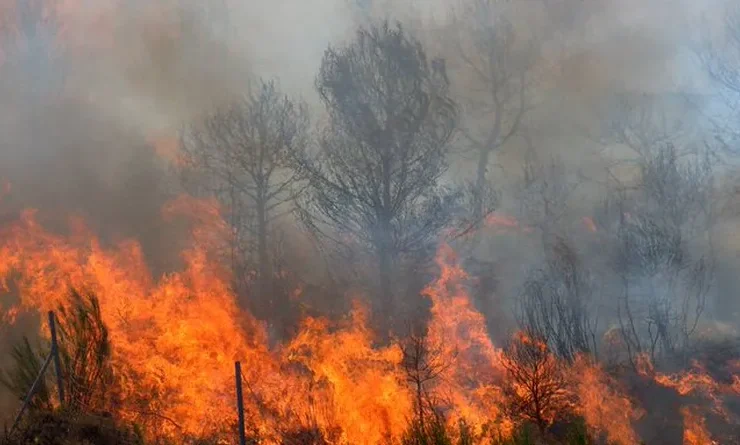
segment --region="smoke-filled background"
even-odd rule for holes
[[[358,28],[387,19],[401,22],[406,33],[421,41],[434,75],[445,76],[445,90],[458,112],[454,130],[444,144],[447,167],[437,182],[457,191],[455,210],[440,216],[445,222],[417,242],[452,245],[471,278],[470,295],[496,345],[505,343],[517,328],[543,335],[557,354],[569,359],[586,349],[607,363],[634,363],[639,353],[685,357],[702,342],[736,338],[740,327],[737,153],[738,118],[735,106],[740,89],[740,15],[728,1],[433,0],[200,1],[190,0],[1,0],[0,19],[0,224],[13,224],[23,209],[38,209],[38,221],[53,234],[69,235],[68,217],[81,217],[105,247],[136,238],[154,278],[183,269],[182,251],[188,243],[188,226],[163,219],[162,207],[183,194],[217,199],[233,240],[225,250],[235,299],[266,325],[270,345],[294,338],[306,313],[341,317],[358,297],[373,308],[372,327],[399,335],[412,323],[433,318],[421,290],[437,275],[430,249],[398,248],[397,263],[384,277],[381,236],[339,231],[317,215],[321,207],[315,177],[290,175],[322,162],[311,155],[348,140],[326,142],[333,116],[320,93],[325,51],[350,45]],[[279,196],[266,230],[254,222],[254,202],[225,192],[222,165],[202,153],[226,143],[212,133],[229,115],[218,114],[260,90],[260,81],[275,80],[277,103],[287,94],[295,127],[279,130],[298,135],[289,145],[302,148],[307,157],[280,165],[277,183],[294,179],[300,191]],[[7,353],[21,335],[38,330],[34,317],[0,324],[0,352]],[[565,335],[551,324],[571,322],[590,332]],[[582,299],[568,315],[551,308],[570,301],[570,294]],[[15,305],[18,291],[10,285],[6,308]],[[681,367],[673,357],[665,360],[675,370]]]

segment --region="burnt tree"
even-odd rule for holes
[[[302,150],[306,143],[308,123],[307,112],[303,106],[280,93],[273,81],[262,81],[245,97],[213,112],[199,123],[189,127],[182,135],[180,164],[188,174],[183,178],[198,179],[193,183],[202,191],[216,195],[230,211],[229,219],[235,237],[232,255],[233,263],[243,274],[250,274],[256,269],[257,294],[264,305],[257,312],[274,320],[286,309],[287,296],[273,293],[274,280],[270,245],[274,221],[291,209],[290,205],[300,191],[297,173],[291,167],[294,152]],[[253,261],[243,262],[253,255]]]
[[[454,363],[455,357],[446,357],[440,344],[435,342],[426,335],[417,333],[411,328],[408,334],[399,344],[403,357],[402,364],[408,382],[411,386],[414,393],[415,415],[418,429],[428,434],[429,428],[434,426],[434,419],[439,416],[438,407],[433,392],[435,381],[443,375]]]
[[[472,220],[479,223],[492,208],[495,203],[495,195],[492,191],[489,172],[495,153],[512,138],[521,132],[524,118],[531,109],[534,84],[534,67],[538,57],[535,45],[518,35],[512,23],[507,20],[505,6],[491,0],[474,0],[453,17],[454,37],[452,41],[457,60],[455,74],[463,78],[469,91],[462,93],[466,98],[460,101],[465,114],[460,133],[464,140],[464,150],[476,158],[476,173],[470,185],[472,204]]]
[[[455,193],[441,185],[440,179],[448,168],[447,155],[449,142],[456,127],[457,113],[455,105],[447,93],[448,86],[443,76],[432,68],[420,43],[399,25],[392,26],[387,23],[359,29],[353,42],[342,48],[329,47],[324,55],[317,81],[318,92],[328,112],[329,124],[321,139],[319,154],[314,157],[304,157],[301,163],[310,185],[301,205],[304,221],[339,247],[359,246],[374,257],[377,268],[374,281],[383,314],[393,314],[395,305],[395,279],[403,259],[427,257],[439,232],[450,221]]]
[[[690,108],[672,103],[672,97],[652,97],[644,94],[639,96],[617,95],[610,115],[605,119],[602,134],[605,140],[628,147],[634,155],[625,161],[617,162],[609,168],[608,195],[596,218],[597,225],[604,228],[605,241],[612,246],[611,270],[615,284],[616,322],[629,360],[635,365],[636,356],[646,354],[653,360],[666,359],[683,360],[700,320],[706,309],[709,294],[714,285],[715,257],[713,228],[717,215],[714,179],[715,150],[697,141]]]
[[[614,205],[618,212],[614,226],[615,249],[613,266],[619,280],[618,319],[622,337],[631,359],[637,354],[648,354],[652,360],[664,358],[683,360],[698,324],[706,309],[708,297],[714,282],[714,249],[712,235],[714,212],[712,204],[713,185],[711,164],[699,158],[681,157],[673,145],[667,144],[654,148],[638,161],[639,172],[638,179],[629,189],[618,194]]]
[[[706,24],[707,33],[703,37],[696,49],[696,53],[705,71],[713,82],[721,107],[713,107],[719,111],[706,114],[714,141],[725,153],[736,156],[740,153],[740,129],[737,123],[740,116],[740,109],[737,102],[740,97],[740,6],[733,3],[728,3],[723,12],[724,27],[714,24]]]
[[[597,294],[591,273],[573,246],[562,237],[557,237],[557,241],[546,252],[544,264],[530,272],[525,281],[520,298],[519,322],[523,329],[541,339],[557,356],[571,362],[580,354],[597,354],[596,336],[598,324],[598,317],[594,310]]]

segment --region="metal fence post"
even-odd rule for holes
[[[242,381],[242,376],[241,365],[238,360],[235,364],[236,389],[237,403],[238,414],[239,444],[242,445],[246,445],[245,425],[244,408],[243,402]]]
[[[18,426],[23,415],[30,404],[32,398],[39,386],[42,381],[47,369],[51,362],[52,356],[53,355],[49,354],[46,359],[43,365],[29,391],[26,396],[20,410],[17,415],[11,428],[8,434],[12,434]]]
[[[55,315],[53,311],[49,311],[49,324],[51,335],[51,342],[52,344],[51,353],[53,357],[59,398],[60,406],[64,406],[64,393],[63,380],[57,338],[55,318]]]

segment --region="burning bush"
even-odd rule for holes
[[[65,399],[63,403],[66,409],[79,412],[98,412],[112,410],[115,399],[115,391],[113,373],[110,362],[111,348],[107,328],[102,319],[99,301],[96,294],[70,289],[69,305],[59,306],[59,349],[62,366],[62,380],[65,386]]]
[[[570,411],[571,402],[565,366],[551,353],[544,341],[519,332],[515,336],[508,347],[503,363],[509,378],[507,393],[510,404],[509,410],[513,416],[532,422],[536,425],[540,433],[544,435],[549,427],[557,420],[562,419],[565,414]]]
[[[72,288],[69,292],[67,304],[60,305],[58,312],[58,352],[60,359],[64,399],[59,401],[55,391],[51,391],[49,383],[53,374],[49,368],[32,398],[29,408],[39,411],[48,411],[54,405],[62,405],[71,412],[101,412],[110,408],[114,399],[113,376],[110,364],[110,346],[107,329],[101,318],[100,307],[97,297],[91,293],[82,293]],[[30,391],[43,366],[42,362],[49,353],[49,348],[43,346],[33,347],[26,336],[21,343],[15,346],[13,352],[13,367],[0,375],[0,383],[8,389],[22,401]]]

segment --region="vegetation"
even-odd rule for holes
[[[261,81],[256,83],[242,99],[215,111],[200,123],[190,127],[182,133],[179,169],[187,189],[195,195],[216,196],[230,211],[227,219],[233,231],[229,255],[240,291],[261,297],[249,301],[263,304],[251,304],[250,309],[259,317],[268,319],[277,324],[277,331],[282,331],[288,294],[280,291],[275,282],[275,265],[278,258],[272,258],[279,234],[275,223],[276,219],[290,211],[293,202],[304,188],[296,171],[290,168],[297,154],[305,149],[307,143],[308,119],[305,105],[295,101],[280,92],[276,81]],[[256,278],[251,276],[252,270],[257,272]]]
[[[59,412],[41,411],[34,411],[23,422],[16,432],[0,441],[4,445],[110,445],[144,445],[144,440],[133,428],[122,426],[110,417],[104,417],[87,414],[72,414],[68,411]]]
[[[122,263],[140,265],[161,261],[150,274],[134,267],[137,285],[116,287],[115,292],[133,292],[160,277],[177,291],[140,294],[154,304],[175,294],[162,319],[183,325],[147,331],[148,352],[176,357],[142,372],[114,355],[112,341],[161,321],[142,317],[113,335],[105,323],[97,295],[85,289],[74,289],[56,310],[62,389],[48,368],[18,428],[5,436],[7,444],[141,443],[157,439],[140,432],[172,420],[156,411],[171,404],[195,404],[163,383],[172,368],[191,365],[204,374],[214,371],[198,360],[206,354],[216,367],[252,350],[251,360],[289,352],[263,368],[279,377],[309,376],[298,385],[309,406],[334,403],[330,389],[315,398],[315,387],[343,386],[331,379],[366,365],[411,396],[389,440],[405,445],[601,444],[615,441],[606,430],[617,422],[601,409],[614,384],[625,384],[611,416],[630,426],[633,398],[649,412],[638,421],[678,442],[697,405],[704,410],[698,429],[723,439],[739,424],[738,155],[740,154],[740,7],[730,5],[722,13],[721,39],[708,30],[694,45],[711,94],[698,103],[692,95],[628,91],[612,78],[597,79],[597,87],[573,87],[575,73],[584,65],[644,66],[591,57],[601,46],[583,43],[625,34],[622,29],[604,29],[568,49],[565,35],[575,35],[599,20],[590,20],[609,2],[462,0],[442,25],[374,19],[372,0],[361,0],[364,22],[341,43],[327,45],[314,76],[318,109],[284,92],[278,79],[247,81],[233,65],[210,66],[198,91],[162,121],[183,123],[171,178],[137,150],[151,155],[141,140],[121,182],[108,173],[47,175],[77,187],[38,187],[13,170],[47,172],[55,162],[22,153],[28,146],[57,150],[62,166],[82,144],[68,134],[88,134],[92,152],[109,142],[105,126],[82,119],[71,129],[56,123],[74,115],[59,96],[74,96],[111,62],[123,58],[124,73],[111,90],[133,88],[127,63],[154,66],[177,81],[200,69],[184,47],[212,48],[184,1],[170,2],[179,14],[166,33],[153,21],[154,43],[140,36],[153,63],[139,63],[136,57],[106,56],[68,89],[65,78],[88,52],[68,49],[62,42],[80,40],[49,0],[8,1],[9,8],[1,8],[0,173],[16,174],[32,207],[69,192],[76,212],[92,189],[116,210],[99,207],[103,232],[98,243],[85,242],[81,256],[40,248],[43,254],[75,264],[47,280],[32,281],[53,267],[43,261],[20,270],[33,242],[15,242],[16,227],[0,227],[0,295],[34,291],[106,266],[103,246],[119,240],[118,225],[137,220],[138,210],[158,214],[161,199],[183,191],[219,204],[218,275],[209,255],[186,251],[188,270],[180,276],[167,258],[176,249],[127,245]],[[302,315],[341,313],[358,293],[367,297],[375,321],[342,345],[382,357],[331,357],[334,367],[314,365],[315,338],[292,337]],[[11,351],[0,385],[20,403],[25,399],[51,351],[49,345],[24,337]],[[481,267],[438,302],[421,288],[430,280],[435,253],[450,243],[465,263]],[[277,440],[285,444],[336,444],[343,431],[324,427],[340,414],[319,412],[274,428]],[[453,410],[462,403],[448,393],[466,391],[491,403],[475,431]],[[131,93],[126,106],[150,105],[156,117],[174,98],[154,97],[167,87]],[[292,410],[246,387],[257,413],[274,421]],[[468,350],[432,337],[425,320],[449,314],[450,333]],[[603,391],[587,405],[581,392],[586,361],[600,376],[589,376]],[[232,423],[187,440],[202,445],[233,436]],[[149,135],[152,127],[128,115],[115,124]],[[311,333],[335,334],[324,319],[304,317]],[[119,104],[94,90],[69,102]],[[227,71],[240,81],[219,86],[209,71]],[[218,306],[213,312],[182,303],[200,299]],[[110,199],[119,182],[135,199]],[[125,274],[112,273],[92,288],[106,288]],[[226,22],[228,5],[204,6]],[[401,323],[412,319],[423,328],[402,334]],[[173,190],[148,190],[173,178]],[[12,189],[1,176],[0,202]],[[122,390],[128,390],[127,406],[141,412],[123,412]],[[485,319],[480,330],[458,328]],[[499,435],[503,417],[512,436]],[[117,422],[124,417],[141,423],[131,427]],[[133,233],[154,233],[132,222]],[[169,349],[148,337],[167,337]],[[226,388],[207,389],[225,399]],[[205,347],[227,345],[222,350],[204,352]],[[225,277],[215,285],[203,276]],[[145,374],[157,383],[134,381]],[[35,234],[41,225],[22,226]]]
[[[349,261],[356,251],[369,252],[376,272],[368,278],[383,314],[394,314],[398,309],[397,302],[399,274],[428,260],[441,230],[452,220],[456,193],[439,183],[449,166],[448,158],[451,139],[457,123],[457,109],[449,94],[447,79],[437,71],[429,61],[421,43],[401,25],[387,22],[358,30],[355,40],[343,48],[329,47],[324,56],[317,81],[318,92],[327,110],[330,121],[320,140],[321,149],[316,157],[304,156],[299,163],[310,184],[305,199],[300,201],[301,217],[310,229],[332,244]]]
[[[69,304],[61,306],[57,312],[58,345],[65,399],[62,404],[71,412],[99,412],[105,409],[105,405],[111,401],[112,390],[110,386],[112,374],[109,361],[110,357],[110,345],[106,328],[101,317],[99,304],[96,296],[91,293],[81,293],[73,288],[69,296]],[[0,383],[8,389],[21,401],[25,399],[42,368],[43,363],[50,352],[50,348],[40,346],[35,348],[31,346],[29,339],[24,337],[21,343],[14,348],[12,368],[0,374]],[[55,391],[49,390],[57,385],[53,378],[54,370],[50,365],[32,401],[31,408],[38,411],[47,410],[60,404]]]
[[[69,294],[69,302],[58,309],[57,328],[59,353],[65,401],[58,400],[53,366],[49,366],[32,398],[27,411],[28,419],[24,419],[16,434],[10,436],[19,443],[57,443],[51,441],[68,433],[71,441],[92,428],[91,437],[100,434],[114,440],[111,418],[95,427],[97,420],[89,415],[104,413],[115,400],[115,388],[111,386],[112,370],[110,366],[110,345],[106,328],[101,317],[98,299],[93,293],[82,293],[72,288]],[[10,391],[22,403],[32,388],[50,352],[50,347],[42,346],[33,347],[29,339],[25,336],[19,345],[14,346],[11,369],[0,372],[0,384]],[[123,437],[111,443],[134,444]]]

